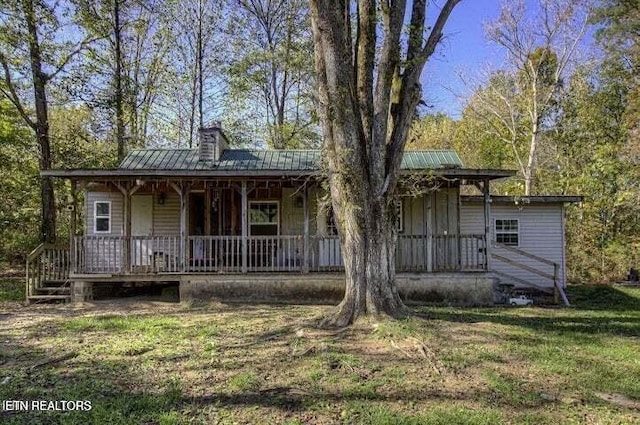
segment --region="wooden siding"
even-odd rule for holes
[[[514,205],[503,204],[491,205],[491,239],[495,242],[495,219],[518,219],[519,225],[519,249],[554,262],[560,265],[559,280],[561,285],[565,285],[565,266],[563,258],[563,236],[562,219],[563,209],[562,204],[524,205],[521,209]],[[463,203],[461,207],[461,230],[462,234],[475,233],[479,234],[484,233],[484,222],[483,205],[479,203]],[[508,274],[543,287],[553,287],[553,283],[549,280],[532,273],[494,259],[491,263],[491,269]],[[553,268],[531,259],[498,248],[493,250],[494,253],[510,259],[514,259],[523,264],[540,270],[546,273],[553,274]],[[507,284],[508,278],[500,278]],[[520,286],[517,282],[509,282]]]

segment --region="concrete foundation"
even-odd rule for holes
[[[89,301],[93,300],[93,283],[84,281],[74,281],[72,284],[71,298],[72,302],[80,302]]]
[[[288,302],[322,304],[334,304],[340,301],[344,294],[344,274],[275,274],[253,275],[193,275],[183,276],[180,283],[180,301],[208,300],[267,302]],[[397,283],[402,300],[410,304],[433,303],[459,305],[492,305],[494,301],[493,295],[496,278],[484,273],[403,273],[397,275]]]

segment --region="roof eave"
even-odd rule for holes
[[[202,170],[170,170],[162,169],[156,170],[140,169],[55,169],[53,170],[44,170],[40,173],[42,177],[51,177],[73,179],[96,179],[153,177],[160,178],[166,177],[175,178],[220,178],[225,177],[232,178],[253,177],[298,177],[321,176],[320,170],[222,170],[218,169]],[[417,169],[401,170],[401,175],[422,174],[430,174],[436,177],[459,179],[499,179],[513,176],[517,172],[510,170],[472,169],[456,168],[448,168],[444,169]]]

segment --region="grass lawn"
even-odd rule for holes
[[[142,298],[75,305],[44,305],[23,307],[11,302],[0,303],[0,400],[90,400],[91,411],[63,412],[0,412],[1,424],[211,424],[215,423],[474,424],[640,424],[640,288],[570,288],[573,308],[480,308],[420,307],[413,318],[396,322],[362,322],[342,332],[317,331],[312,321],[330,309],[324,306],[213,304],[193,306],[159,302]]]

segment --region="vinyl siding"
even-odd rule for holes
[[[165,203],[162,205],[158,204],[158,194],[153,194],[153,234],[160,236],[180,236],[180,199],[178,195],[175,191],[168,191],[166,194]]]
[[[87,191],[85,197],[85,235],[96,237],[85,240],[83,249],[80,254],[84,260],[86,270],[118,272],[123,265],[122,260],[123,245],[121,239],[109,239],[109,237],[118,236],[122,236],[123,230],[123,198],[121,193],[112,191]],[[111,201],[111,233],[96,233],[94,224],[95,220],[94,213],[96,201]]]
[[[85,234],[88,235],[113,236],[121,236],[123,233],[123,198],[121,192],[97,191],[87,191],[85,197]],[[111,233],[95,233],[95,223],[94,210],[96,201],[111,201]]]
[[[565,285],[565,268],[563,252],[563,235],[562,220],[563,208],[562,204],[524,205],[521,209],[514,205],[499,204],[491,206],[491,238],[495,242],[495,219],[517,219],[519,224],[519,249],[554,262],[560,265],[560,284]],[[461,209],[461,233],[484,233],[484,212],[482,203],[463,203]],[[499,271],[535,284],[541,286],[552,287],[553,285],[551,281],[535,274],[510,265],[492,258],[491,265],[492,270]],[[549,274],[553,274],[553,267],[499,248],[491,251],[497,254],[542,271]],[[507,284],[508,278],[501,278]],[[517,282],[508,282],[513,283],[520,286]]]

